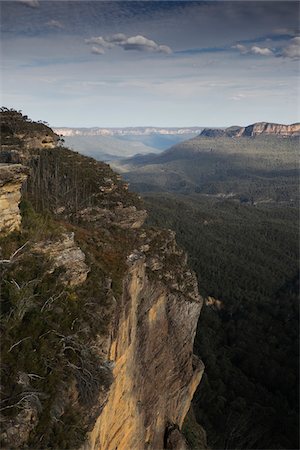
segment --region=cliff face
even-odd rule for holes
[[[21,187],[27,177],[27,171],[25,167],[19,164],[14,165],[10,164],[0,164],[0,233],[8,233],[19,229],[21,221],[21,217],[19,209],[19,205],[21,198]]]
[[[233,137],[253,137],[261,135],[276,135],[284,137],[295,136],[300,136],[300,123],[290,124],[292,125],[277,124],[265,122],[260,122],[244,127],[229,127],[224,130],[220,129],[204,129],[201,134],[201,136],[210,137],[220,137],[224,136]]]
[[[188,268],[186,254],[176,246],[174,233],[143,226],[146,214],[139,198],[128,191],[128,186],[106,165],[61,148],[47,149],[34,148],[26,152],[29,176],[24,192],[21,223],[18,206],[23,169],[20,165],[5,165],[8,176],[2,176],[2,213],[10,208],[10,219],[3,221],[6,230],[19,230],[18,234],[0,239],[3,256],[1,301],[4,305],[2,352],[4,367],[2,381],[2,446],[9,448],[66,448],[91,450],[175,448],[177,442],[184,442],[179,431],[203,372],[203,363],[193,355],[193,340],[202,303],[195,276]],[[3,199],[11,191],[15,192],[14,202]],[[5,147],[4,157],[10,159]]]
[[[244,128],[241,134],[237,134],[237,136],[241,135],[242,136],[257,136],[262,134],[266,134],[268,135],[272,134],[286,137],[289,136],[300,136],[300,124],[294,124],[288,125],[269,123],[265,122],[261,122],[257,123],[248,126]]]
[[[203,364],[192,354],[194,337],[201,306],[201,300],[197,291],[196,277],[187,269],[185,257],[177,248],[172,234],[163,237],[159,232],[154,232],[147,239],[147,251],[133,254],[128,260],[128,269],[123,284],[122,302],[116,316],[109,353],[109,360],[114,362],[114,380],[109,393],[107,402],[84,448],[89,449],[162,449],[168,434],[168,426],[174,424],[181,428],[183,421],[188,410],[195,390],[199,383],[203,372]],[[153,263],[152,253],[157,245],[156,240],[160,240],[161,252],[155,255],[162,267],[158,269]],[[155,274],[159,269],[161,280]]]

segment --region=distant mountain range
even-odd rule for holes
[[[66,145],[83,154],[99,160],[110,162],[123,158],[131,157],[137,154],[141,154],[158,153],[182,141],[195,137],[204,129],[199,127],[181,128],[134,127],[126,128],[68,128],[62,127],[53,129],[59,135],[63,135]]]
[[[159,154],[136,155],[135,157],[117,161],[114,165],[115,169],[119,170],[131,185],[132,189],[144,193],[157,192],[189,194],[194,193],[207,195],[220,198],[232,198],[244,202],[282,202],[295,203],[298,198],[298,153],[300,124],[288,125],[278,125],[266,123],[258,123],[245,127],[230,127],[225,130],[211,129],[206,129],[199,135],[191,139],[177,144]]]
[[[115,128],[99,128],[101,127],[83,128],[56,127],[58,128],[53,128],[54,132],[60,135],[67,136],[141,136],[157,134],[160,135],[180,135],[199,134],[203,129],[203,127],[163,127],[137,127]]]
[[[85,155],[93,157],[98,160],[109,162],[133,157],[136,155],[146,155],[150,153],[159,153],[175,145],[187,140],[199,137],[204,138],[231,137],[229,138],[250,137],[255,137],[261,135],[276,135],[284,137],[300,135],[300,123],[289,125],[277,124],[265,122],[260,122],[245,127],[237,126],[226,128],[181,127],[147,127],[107,128],[96,127],[90,128],[76,128],[60,127],[54,128],[55,133],[64,137],[65,144]]]

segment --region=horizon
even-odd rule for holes
[[[254,122],[242,125],[233,124],[228,127],[223,125],[218,126],[200,125],[175,126],[153,125],[140,125],[134,126],[136,125],[128,126],[97,126],[99,125],[91,126],[68,126],[50,125],[50,127],[55,129],[64,128],[75,129],[73,128],[88,129],[119,129],[142,128],[177,129],[207,128],[217,129],[218,128],[222,129],[232,127],[245,127],[250,126],[257,123],[270,123],[276,125],[296,125],[300,123],[300,122],[286,123],[273,122],[264,120],[259,122]]]
[[[34,120],[45,120],[50,123],[59,123],[58,127],[87,127],[118,128],[134,127],[189,128],[189,123],[209,123],[212,128],[227,127],[237,123],[249,124],[265,121],[281,124],[299,123],[299,88],[298,84],[300,51],[299,20],[299,4],[294,1],[176,1],[93,1],[85,0],[71,1],[17,0],[0,2],[1,12],[2,62],[2,102],[10,107],[23,110]]]

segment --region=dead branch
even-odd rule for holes
[[[13,345],[12,345],[8,351],[8,353],[12,351],[11,350],[22,342],[26,340],[31,338],[30,336],[28,337],[26,337],[22,339]]]
[[[0,260],[0,264],[10,264],[12,263],[14,259],[17,255],[29,242],[28,240],[25,244],[24,244],[19,248],[11,255],[9,259],[6,259]]]

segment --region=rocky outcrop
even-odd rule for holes
[[[21,199],[21,189],[22,185],[27,178],[28,170],[23,166],[19,164],[0,164],[0,212],[1,210],[0,219],[0,233],[8,233],[19,229],[21,221],[21,217],[19,208],[19,204]]]
[[[99,224],[99,222],[104,223],[107,225],[111,225],[125,229],[133,229],[141,227],[146,219],[147,213],[145,210],[139,210],[134,206],[124,207],[121,201],[117,206],[110,209],[107,208],[93,207],[86,208],[79,211],[76,216],[77,218],[82,219],[86,222]]]
[[[67,285],[74,286],[82,284],[86,280],[89,270],[89,269],[85,262],[85,255],[82,250],[78,247],[74,241],[74,232],[63,233],[57,238],[59,239],[36,243],[32,249],[34,253],[42,254],[45,255],[51,259],[51,266],[50,273],[51,273],[58,268],[62,269],[63,271],[59,278],[62,283]]]
[[[24,134],[16,135],[16,137],[22,141],[25,149],[43,148],[50,149],[55,148],[57,145],[59,138],[56,134],[52,133],[36,133],[31,136],[26,135]]]
[[[143,237],[144,246],[144,251],[135,251],[128,259],[128,272],[123,283],[122,303],[116,315],[108,358],[114,365],[113,373],[114,381],[110,389],[107,402],[93,429],[89,435],[84,450],[93,450],[133,449],[137,450],[150,449],[156,450],[164,448],[166,435],[170,425],[181,428],[195,390],[199,383],[204,369],[202,362],[195,357],[192,352],[196,327],[202,303],[198,293],[195,275],[187,269],[185,254],[176,247],[173,233],[154,232]],[[160,258],[161,266],[158,274],[152,264],[153,256]]]
[[[262,134],[271,135],[271,134],[285,137],[290,136],[300,136],[300,123],[288,125],[277,124],[264,122],[261,122],[250,125],[246,127],[239,133],[237,135],[253,137],[253,136],[257,136]]]
[[[284,137],[295,136],[300,136],[300,123],[297,123],[289,125],[279,124],[264,122],[260,122],[244,127],[239,127],[235,126],[224,129],[205,129],[201,132],[200,136],[205,137],[225,137],[223,136],[232,137],[253,137],[261,135],[275,135]]]

